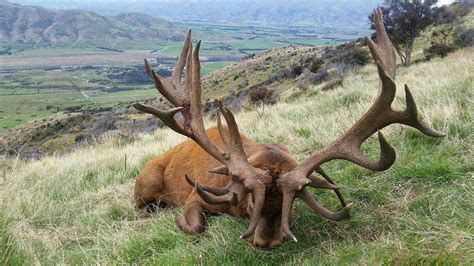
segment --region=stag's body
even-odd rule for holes
[[[192,186],[186,181],[185,176],[196,177],[195,181],[202,185],[223,188],[231,181],[231,176],[213,173],[208,172],[222,164],[207,153],[197,144],[190,139],[172,148],[161,156],[157,156],[148,162],[136,178],[135,191],[135,203],[138,209],[143,212],[151,211],[156,205],[176,207],[184,206],[184,214],[194,211],[210,213],[220,213],[242,218],[249,218],[252,210],[252,200],[246,198],[234,206],[228,203],[214,205],[206,203]],[[272,144],[257,144],[240,133],[245,153],[250,159],[252,165],[268,172],[272,179],[269,183],[275,183],[280,174],[288,172],[297,166],[297,162],[284,146]],[[280,219],[282,196],[279,191],[266,191],[266,200],[262,214],[253,242],[260,247],[272,247],[282,242],[282,235],[278,226],[267,226],[273,222],[279,224]],[[207,130],[208,137],[221,148],[225,148],[216,126]],[[202,232],[204,228],[200,226],[193,228],[181,228],[187,225],[180,224],[181,229],[188,231],[194,229],[194,233]],[[189,225],[193,226],[193,221],[188,221]],[[268,230],[268,228],[276,228],[276,230]]]

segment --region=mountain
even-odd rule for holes
[[[46,9],[38,6],[26,6],[5,2],[0,2],[0,43],[41,43],[41,45],[59,43],[91,43],[95,44],[106,43],[114,43],[128,41],[146,42],[160,40],[179,40],[183,39],[183,35],[177,29],[174,24],[161,19],[142,14],[132,13],[121,14],[114,16],[103,16],[91,11]]]
[[[40,5],[64,9],[78,8],[90,10],[109,15],[124,12],[139,12],[177,22],[189,20],[214,21],[253,24],[300,25],[318,27],[322,26],[327,27],[332,25],[351,27],[367,26],[367,15],[374,8],[383,2],[380,0],[290,0],[284,1],[280,0],[234,1],[221,0],[167,1],[153,1],[149,0],[139,1],[130,0],[126,1],[120,0],[96,1],[84,0],[86,1],[72,0],[65,1],[59,0],[14,0],[14,2]]]

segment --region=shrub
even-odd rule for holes
[[[462,27],[454,27],[450,25],[446,25],[432,32],[430,46],[423,50],[425,57],[429,60],[435,57],[444,57],[448,54],[458,49],[474,45],[474,29],[466,29]]]
[[[474,46],[474,29],[470,28],[471,29],[465,29],[461,30],[458,34],[458,39],[457,37],[456,43],[459,47],[463,47]]]
[[[320,70],[324,63],[324,60],[320,57],[314,57],[309,67],[310,72],[315,73],[316,73]]]
[[[368,50],[361,47],[356,46],[352,46],[347,49],[345,49],[343,53],[339,56],[335,58],[335,62],[339,62],[344,63],[350,65],[358,66],[362,66],[366,64],[370,61],[370,56]]]
[[[443,57],[447,56],[451,52],[455,51],[455,47],[452,45],[447,44],[443,43],[433,43],[431,46],[423,51],[425,56],[428,60],[430,60],[435,57]]]
[[[248,93],[250,97],[250,101],[255,104],[274,104],[277,102],[278,96],[277,92],[274,90],[270,89],[266,86],[262,85],[257,85],[250,88],[249,87]]]
[[[303,66],[298,64],[296,64],[291,67],[292,71],[293,78],[294,77],[301,75],[303,71]]]

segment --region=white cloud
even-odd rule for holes
[[[454,2],[454,0],[439,0],[437,4],[437,6],[448,5]]]

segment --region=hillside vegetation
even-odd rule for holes
[[[407,68],[400,67],[397,74],[398,93],[395,102],[398,107],[404,107],[403,85],[408,83],[424,120],[449,135],[442,139],[429,138],[414,130],[396,124],[382,130],[397,151],[398,158],[394,166],[385,172],[372,172],[343,161],[332,162],[322,167],[339,183],[347,200],[354,203],[352,219],[341,222],[331,222],[316,215],[302,204],[297,204],[291,223],[292,230],[299,239],[299,243],[287,243],[271,251],[255,249],[237,237],[249,222],[224,216],[209,217],[209,229],[200,236],[185,236],[175,225],[174,218],[181,213],[179,209],[163,210],[149,218],[139,218],[132,206],[133,180],[147,160],[166,151],[185,139],[168,129],[159,129],[152,135],[141,135],[133,142],[112,136],[68,154],[47,157],[30,163],[8,159],[0,161],[5,177],[0,182],[0,260],[1,264],[33,263],[52,264],[95,264],[99,263],[178,264],[317,264],[474,264],[474,239],[473,164],[473,94],[474,52],[473,48],[460,50],[443,58],[417,64]],[[339,86],[329,90],[321,90],[325,85],[312,86],[306,90],[289,90],[281,101],[258,112],[250,111],[238,113],[237,118],[241,130],[258,143],[279,143],[285,145],[301,160],[314,150],[325,146],[350,127],[370,106],[377,92],[379,81],[373,64],[364,67],[356,74],[346,76]],[[314,191],[316,197],[332,209],[337,209],[338,203],[333,193]],[[365,153],[378,156],[378,142],[373,137],[363,146]]]

